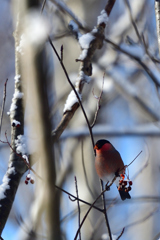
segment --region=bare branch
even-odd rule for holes
[[[105,73],[104,72],[103,79],[101,92],[99,97],[98,97],[94,95],[94,91],[93,89],[93,94],[96,99],[97,97],[98,102],[97,100],[97,109],[95,114],[93,123],[91,124],[91,128],[93,128],[96,122],[98,115],[98,113],[100,109],[100,102],[102,97],[104,84],[104,77]]]
[[[110,240],[112,240],[112,235],[110,226],[107,213],[106,206],[105,197],[105,193],[104,189],[103,182],[104,181],[100,180],[102,193],[103,206],[104,210],[104,215],[107,227]],[[109,187],[113,184],[114,181],[108,186],[107,186],[106,190],[110,188]],[[112,179],[115,180],[117,178]]]
[[[128,9],[131,21],[135,31],[140,42],[141,44],[142,42],[142,40],[140,35],[136,24],[134,19],[133,18],[131,10],[131,8],[130,4],[128,0],[125,0],[125,3]]]
[[[81,228],[83,225],[89,213],[93,207],[94,205],[97,201],[104,193],[106,190],[105,190],[102,192],[101,193],[91,205],[84,217],[76,233],[74,240],[76,240],[81,229]],[[113,239],[111,238],[110,238],[111,240]]]
[[[92,132],[92,127],[91,129],[90,124],[87,116],[82,104],[81,100],[77,91],[76,90],[69,77],[65,67],[61,59],[50,38],[49,37],[49,41],[62,67],[62,69],[63,69],[68,81],[72,88],[78,100],[78,103],[75,103],[72,107],[72,111],[66,111],[64,114],[62,119],[60,123],[57,127],[56,130],[52,131],[53,141],[54,141],[61,135],[63,130],[64,130],[66,126],[69,122],[68,119],[69,121],[72,117],[74,113],[80,105],[84,116],[87,123],[90,134],[93,147],[94,147],[94,140]]]
[[[159,50],[159,55],[160,53],[160,0],[155,0],[155,11],[156,19],[157,33],[158,42]]]
[[[109,16],[116,1],[117,0],[108,0],[108,1],[105,7],[105,11],[107,12],[108,16]]]
[[[125,229],[125,226],[122,230],[121,234],[120,234],[116,240],[119,240],[123,234]]]
[[[42,6],[41,9],[41,15],[43,11],[46,3],[46,0],[43,0]]]
[[[89,185],[89,183],[86,170],[85,165],[84,158],[83,143],[83,138],[81,141],[81,145],[82,159],[82,164],[85,178],[86,184],[90,193],[93,198],[94,198],[94,195]]]
[[[2,186],[3,191],[2,192],[2,196],[0,200],[0,217],[1,221],[0,228],[0,237],[7,220],[14,200],[17,189],[19,185],[20,180],[23,174],[26,170],[26,165],[22,159],[16,154],[15,155],[16,149],[16,145],[15,141],[19,135],[23,135],[24,133],[24,121],[23,102],[22,83],[20,79],[19,55],[16,49],[19,44],[19,19],[17,18],[17,22],[16,31],[14,32],[15,44],[15,67],[16,77],[15,77],[17,81],[15,81],[15,93],[12,99],[12,102],[9,113],[10,114],[11,130],[11,145],[15,152],[11,150],[10,154],[10,158],[7,171],[2,181],[3,181]],[[12,126],[12,124],[14,120],[20,122],[20,126],[16,127]],[[4,181],[6,186],[7,187],[3,188]]]
[[[74,20],[78,25],[80,29],[81,27],[81,29],[86,31],[87,29],[89,32],[89,29],[84,22],[77,17],[73,12],[65,3],[66,2],[64,2],[57,0],[51,0],[57,7],[58,5],[58,8],[64,12],[66,12],[73,20],[74,18]]]
[[[75,175],[75,183],[76,191],[77,199],[78,213],[78,225],[80,228],[80,212],[81,214],[80,206],[78,198],[79,198],[78,192],[77,179]],[[81,231],[79,231],[79,239],[81,240]]]
[[[114,48],[115,49],[119,51],[129,57],[133,59],[137,62],[139,63],[139,64],[145,71],[153,81],[157,87],[160,87],[160,83],[159,82],[152,72],[147,66],[139,57],[132,54],[128,52],[120,46],[116,44],[112,41],[108,39],[105,39],[105,41],[112,45]]]
[[[55,186],[56,188],[65,193],[74,198],[74,199],[79,201],[89,206],[93,205],[89,203],[79,198],[78,198],[72,194],[65,190],[56,185]],[[103,210],[95,206],[93,206],[93,208],[99,210],[97,211],[103,212]]]
[[[135,161],[142,152],[141,150],[140,152],[130,163],[126,166],[128,167]]]
[[[149,213],[144,217],[127,225],[126,224],[125,229],[129,228],[143,222],[147,220],[159,211],[159,208],[157,207],[155,208]]]
[[[5,103],[6,97],[6,91],[7,83],[8,79],[6,79],[4,86],[3,97],[3,101],[1,111],[0,124],[0,137],[1,135],[1,131],[2,125],[3,115]]]

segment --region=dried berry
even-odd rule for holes
[[[32,184],[34,184],[34,179],[31,179],[30,182]]]

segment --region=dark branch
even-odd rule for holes
[[[2,125],[3,115],[5,103],[6,97],[6,91],[7,83],[8,79],[6,79],[4,86],[3,99],[3,101],[1,111],[0,124],[0,137],[1,135],[1,131]]]

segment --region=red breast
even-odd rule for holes
[[[98,176],[103,180],[107,175],[118,174],[123,172],[124,170],[124,164],[121,157],[119,153],[113,146],[109,141],[105,140],[99,140],[96,144],[94,148],[96,151],[95,166]]]

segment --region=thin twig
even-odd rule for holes
[[[160,87],[160,83],[159,83],[157,78],[156,78],[152,72],[145,63],[144,64],[140,57],[136,56],[135,55],[128,52],[124,49],[122,48],[118,45],[112,41],[108,39],[103,40],[105,41],[112,45],[114,48],[115,49],[119,51],[129,57],[133,59],[141,65],[141,66],[150,77],[153,81],[157,87]]]
[[[79,198],[78,192],[77,179],[75,175],[75,183],[76,191],[77,199],[78,213],[78,225],[80,228],[80,212],[81,214],[80,206],[78,198]],[[79,231],[79,240],[81,240],[81,231]]]
[[[135,31],[140,43],[141,43],[142,47],[144,47],[145,50],[147,55],[148,55],[151,60],[155,63],[160,63],[160,60],[159,60],[152,56],[151,55],[148,50],[148,46],[145,41],[144,34],[142,34],[144,33],[140,34],[137,26],[135,20],[134,20],[132,15],[131,8],[130,4],[128,0],[124,0],[127,7],[129,11],[131,21]]]
[[[155,2],[155,12],[156,22],[157,36],[159,51],[159,55],[160,53],[160,1],[158,0],[153,1]]]
[[[143,33],[141,35],[142,40],[145,50],[146,53],[149,57],[153,63],[158,63],[159,65],[160,61],[160,60],[151,55],[151,54],[148,49],[149,48],[148,45],[148,41],[147,43]]]
[[[103,182],[104,181],[100,180],[101,184],[102,195],[103,205],[104,211],[104,215],[107,227],[110,240],[112,240],[112,236],[111,229],[109,223],[108,217],[106,209],[105,198],[105,193],[104,189]]]
[[[63,63],[63,45],[61,45],[61,60]]]
[[[121,234],[120,234],[116,240],[119,240],[123,234],[125,229],[125,226],[122,230]]]
[[[68,81],[72,88],[78,100],[78,102],[82,110],[84,116],[87,123],[90,134],[93,147],[94,149],[94,140],[93,136],[92,129],[90,126],[90,124],[87,116],[83,106],[80,98],[76,90],[69,77],[66,69],[58,53],[51,40],[49,36],[48,38],[50,43],[59,61],[66,76]]]
[[[141,150],[140,152],[130,163],[126,166],[128,167],[135,161],[142,152]]]
[[[41,11],[41,15],[43,11],[46,3],[46,0],[44,0],[42,4]]]
[[[6,97],[6,91],[7,83],[8,79],[6,79],[4,86],[3,97],[3,101],[1,111],[0,124],[0,135],[1,137],[1,132],[2,124],[3,116],[5,103]]]
[[[107,12],[108,16],[109,16],[112,9],[116,1],[117,0],[108,0],[108,1],[105,7],[105,11]]]
[[[74,198],[74,199],[79,201],[89,206],[93,205],[92,204],[85,201],[79,198],[78,198],[72,194],[67,191],[56,185],[55,186],[56,188],[69,195]],[[103,212],[103,210],[95,206],[93,206],[93,208],[101,212]]]
[[[141,43],[142,43],[142,39],[139,33],[139,31],[134,19],[133,18],[131,11],[131,7],[129,1],[128,0],[124,0],[129,12],[130,18],[131,21],[135,31],[140,42]]]
[[[0,142],[5,143],[7,143],[14,153],[22,159],[26,165],[28,169],[32,171],[39,179],[43,180],[43,178],[35,172],[35,170],[29,165],[31,164],[27,162],[25,158],[22,157],[22,155],[17,153],[13,148],[9,142],[7,135],[7,131],[6,130],[5,135],[7,141],[6,142],[1,140],[0,141]]]
[[[80,225],[80,226],[77,231],[75,236],[74,240],[76,240],[80,231],[83,224],[87,217],[89,213],[93,207],[94,205],[97,201],[103,194],[106,190],[104,190],[104,191],[100,193],[100,194],[96,199],[91,205],[84,217]]]
[[[135,172],[137,173],[133,176],[132,175],[132,180],[134,180],[141,174],[139,173],[143,173],[141,172],[146,168],[147,168],[149,162],[149,158],[148,158],[144,165],[137,171],[139,172]]]
[[[141,223],[145,223],[143,222],[149,219],[149,218],[153,216],[153,215],[159,211],[159,207],[157,207],[153,209],[154,210],[149,213],[148,214],[148,215],[144,217],[139,220],[133,222],[125,226],[125,229],[127,229]]]
[[[87,175],[84,161],[84,157],[83,144],[83,140],[81,141],[81,145],[82,159],[82,164],[85,178],[86,184],[90,193],[93,198],[94,198],[94,195],[89,185],[89,183]]]
[[[93,128],[96,122],[100,108],[100,102],[102,97],[104,84],[104,80],[105,72],[103,75],[103,79],[101,92],[99,97],[95,96],[94,93],[94,88],[92,92],[94,96],[98,101],[97,102],[97,109],[95,114],[93,123],[91,124],[91,128]]]

